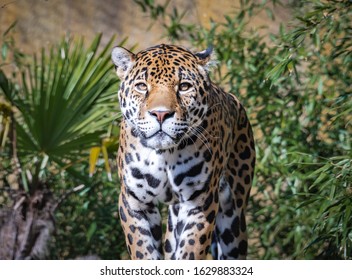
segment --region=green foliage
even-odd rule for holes
[[[300,179],[300,183],[304,191],[296,201],[302,205],[300,209],[305,211],[314,222],[310,234],[310,240],[305,249],[305,253],[321,258],[341,258],[348,259],[352,258],[352,221],[349,206],[351,199],[351,176],[352,172],[351,163],[352,157],[351,146],[351,140],[352,131],[350,114],[352,105],[351,74],[349,73],[352,68],[351,18],[351,1],[335,1],[325,2],[315,1],[304,5],[293,29],[277,38],[281,42],[278,54],[278,64],[267,74],[274,84],[280,87],[286,84],[292,78],[283,75],[291,73],[297,81],[294,85],[294,89],[299,91],[303,107],[298,112],[305,118],[300,118],[300,124],[305,124],[302,128],[305,137],[304,146],[292,145],[292,161],[297,161],[294,176]],[[298,152],[308,153],[309,157]],[[307,162],[314,163],[307,167]]]
[[[1,208],[11,205],[9,199],[18,188],[29,196],[34,194],[37,189],[46,188],[54,195],[58,204],[52,209],[57,224],[55,240],[50,250],[52,259],[72,258],[93,254],[105,259],[119,258],[125,251],[124,238],[121,238],[121,229],[117,217],[117,187],[109,182],[99,163],[97,167],[100,171],[94,178],[88,179],[88,164],[89,148],[100,143],[107,134],[110,138],[119,134],[114,122],[119,118],[116,93],[118,82],[109,56],[114,37],[101,49],[100,44],[102,35],[98,35],[87,48],[83,40],[63,40],[47,52],[43,49],[40,56],[26,56],[17,49],[9,31],[3,35],[2,50],[2,61],[0,72],[0,116],[10,116],[7,120],[10,132],[2,139],[5,144],[0,151],[0,185],[1,189],[0,202]],[[10,176],[15,177],[18,186],[9,180]],[[116,149],[110,155],[115,162]],[[8,66],[15,66],[9,76]],[[113,180],[118,181],[116,173]]]
[[[46,161],[52,161],[62,167],[79,158],[85,150],[100,141],[100,137],[116,116],[111,114],[116,106],[117,79],[112,76],[109,54],[113,37],[102,52],[98,54],[98,48],[101,36],[97,36],[89,48],[84,50],[82,39],[73,46],[70,42],[64,40],[60,45],[50,51],[49,57],[46,57],[44,49],[39,60],[35,54],[32,63],[22,71],[21,89],[17,90],[12,90],[2,86],[5,97],[19,112],[15,119],[17,132],[18,152],[23,162],[27,157],[30,161],[34,160],[37,168],[43,169]],[[37,169],[34,174],[39,174]],[[7,78],[2,74],[3,79]]]
[[[164,7],[166,14],[158,18],[165,28],[165,36],[177,42],[186,40],[193,46],[204,48],[209,45],[214,45],[221,66],[213,76],[213,80],[238,96],[245,106],[251,118],[255,133],[258,158],[249,214],[250,248],[249,258],[280,259],[314,259],[323,258],[352,259],[351,179],[352,169],[351,137],[352,133],[351,125],[352,97],[351,91],[352,47],[350,19],[352,15],[351,1],[304,1],[291,8],[298,15],[288,31],[283,24],[277,34],[268,34],[266,29],[254,29],[249,27],[249,23],[263,10],[272,20],[275,14],[268,8],[266,1],[258,1],[242,0],[239,9],[227,13],[222,20],[211,22],[210,28],[201,27],[194,24],[182,22],[183,13],[175,13],[173,7]],[[175,15],[181,15],[177,19],[169,20]],[[269,1],[274,4],[280,4],[279,1]],[[174,28],[176,22],[178,27]]]
[[[186,13],[186,12],[179,14],[178,9],[174,8],[171,13],[167,13],[166,11],[170,3],[170,0],[164,1],[166,2],[162,4],[158,4],[153,0],[133,0],[142,10],[144,12],[149,14],[152,20],[150,25],[147,29],[149,30],[156,21],[164,28],[171,39],[181,39],[181,35],[179,34],[186,30],[184,30],[185,25],[181,23],[182,19]]]
[[[111,158],[111,163],[114,168],[112,175],[113,179],[111,183],[103,172],[104,168],[104,164],[100,165],[93,181],[90,182],[89,187],[85,189],[76,195],[73,195],[63,201],[56,215],[56,234],[50,250],[50,259],[74,259],[78,257],[93,256],[97,256],[102,259],[124,259],[127,255],[125,242],[118,216],[118,210],[117,206],[118,194],[117,182],[118,182],[115,158]],[[67,178],[68,186],[57,186],[61,188],[74,187],[71,182],[70,178]],[[88,163],[83,165],[85,171],[83,174],[87,175]]]

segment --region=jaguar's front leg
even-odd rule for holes
[[[119,207],[120,217],[125,236],[127,247],[132,259],[161,259],[162,257],[161,236],[162,238],[161,219],[160,214],[156,206],[150,204],[142,206],[138,203],[134,197],[126,193],[124,186],[123,185],[119,199]]]
[[[205,259],[211,245],[212,235],[214,228],[215,220],[218,210],[218,205],[217,192],[209,191],[208,193],[201,195],[194,200],[190,201],[186,201],[169,207],[168,225],[166,234],[164,247],[165,255],[165,259]]]

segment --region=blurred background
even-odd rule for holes
[[[118,217],[117,202],[119,187],[115,158],[118,145],[120,115],[116,94],[119,82],[113,71],[110,55],[111,48],[117,44],[136,51],[162,42],[180,44],[196,51],[214,45],[220,66],[211,73],[212,80],[237,96],[246,107],[254,129],[258,156],[255,179],[248,211],[249,259],[352,259],[352,154],[351,150],[352,120],[352,28],[350,19],[352,15],[352,2],[347,0],[316,0],[306,1],[284,0],[189,1],[183,0],[86,1],[48,0],[0,0],[0,259],[127,259],[128,255]],[[165,217],[165,209],[161,206],[161,211]]]
[[[17,21],[15,37],[20,48],[27,52],[34,52],[55,43],[64,36],[83,36],[91,41],[97,33],[104,33],[104,44],[115,33],[120,40],[129,37],[129,47],[135,44],[141,49],[167,41],[167,38],[163,38],[164,32],[161,22],[153,23],[149,14],[145,13],[135,1],[103,0],[105,1],[93,0],[65,1],[61,0],[18,0],[13,1],[0,0],[0,30],[1,34],[15,21]],[[240,1],[223,0],[219,2],[208,0],[189,1],[183,0],[169,1],[169,9],[177,8],[180,13],[187,11],[182,18],[183,21],[201,25],[209,28],[211,20],[223,21],[225,14],[240,8]],[[281,5],[275,7],[274,11],[276,18],[276,22],[269,22],[265,12],[252,19],[249,26],[256,27],[267,25],[270,31],[274,32],[278,30],[280,22],[288,22],[292,14],[289,0],[284,0]],[[167,1],[154,1],[160,5],[165,5]]]

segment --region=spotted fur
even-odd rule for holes
[[[121,190],[119,201],[119,211],[129,253],[132,259],[205,259],[213,242],[212,253],[217,259],[245,259],[247,252],[247,241],[245,212],[249,197],[255,162],[255,150],[252,130],[244,109],[236,97],[227,93],[211,82],[208,73],[211,63],[211,49],[198,53],[193,53],[184,48],[172,45],[159,45],[135,54],[121,47],[113,48],[112,59],[121,82],[118,94],[123,118],[121,124],[118,159]],[[161,217],[158,208],[160,202],[169,205],[166,232],[163,243]]]

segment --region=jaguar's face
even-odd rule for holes
[[[117,47],[113,50],[112,57],[117,73],[121,80],[119,92],[119,99],[122,113],[127,122],[131,125],[135,132],[146,146],[156,149],[168,149],[177,145],[184,139],[193,135],[201,124],[207,110],[207,97],[210,86],[210,81],[207,74],[207,64],[209,60],[211,51],[209,50],[200,53],[194,54],[183,48],[169,45],[160,45],[141,52],[135,55],[125,49]]]

